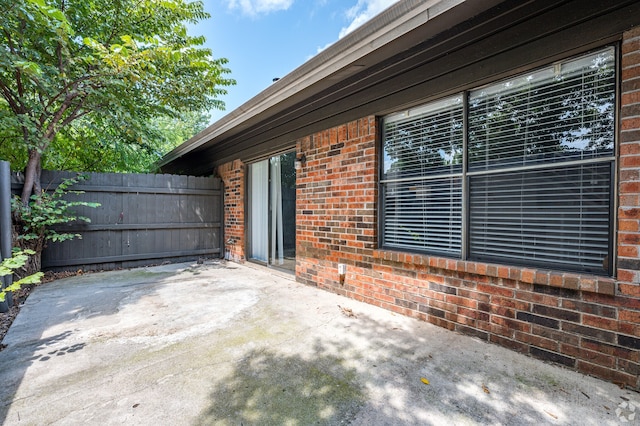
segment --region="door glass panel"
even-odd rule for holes
[[[285,154],[272,157],[270,159],[251,164],[248,169],[249,201],[249,259],[267,262],[271,265],[295,271],[296,221],[296,194],[295,151]]]
[[[295,152],[291,152],[271,158],[271,264],[295,271],[296,221],[296,177],[294,164],[295,160]]]
[[[250,213],[249,222],[249,237],[250,241],[249,248],[249,258],[262,261],[267,263],[268,257],[268,197],[268,180],[269,164],[267,159],[250,165],[248,170],[249,198],[249,209]]]

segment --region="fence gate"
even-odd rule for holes
[[[89,224],[82,222],[58,227],[59,231],[79,233],[83,238],[57,243],[50,243],[43,252],[42,268],[52,270],[107,270],[158,264],[168,261],[175,262],[204,258],[221,257],[223,244],[222,221],[223,214],[222,185],[220,179],[177,175],[162,175],[86,173],[87,179],[70,188],[84,193],[67,195],[68,199],[101,203],[99,208],[77,207],[78,213],[91,219]],[[64,178],[76,176],[76,173],[43,171],[41,179],[43,189],[54,189]],[[14,173],[12,177],[12,188],[16,192],[21,190],[23,177]]]

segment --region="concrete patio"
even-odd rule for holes
[[[542,362],[493,345],[295,282],[292,277],[250,265],[211,262],[200,265],[182,264],[77,276],[42,285],[32,293],[3,342],[9,346],[0,353],[0,422],[7,425],[141,424],[146,425],[298,425],[321,424],[377,425],[484,424],[635,424],[640,418],[640,395],[600,380]]]

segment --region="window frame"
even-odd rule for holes
[[[608,44],[571,55],[549,63],[534,66],[524,71],[521,70],[479,86],[472,86],[458,92],[450,92],[445,96],[427,100],[412,107],[418,109],[445,99],[458,96],[462,98],[463,119],[461,187],[462,199],[460,255],[456,256],[427,249],[423,250],[406,247],[389,246],[385,241],[387,186],[394,180],[385,178],[385,118],[401,114],[403,109],[378,117],[379,131],[379,141],[378,146],[380,150],[378,170],[379,180],[379,200],[378,249],[405,252],[452,258],[458,260],[496,263],[514,266],[541,268],[573,273],[583,273],[601,276],[615,277],[616,267],[615,257],[616,251],[616,213],[617,212],[619,155],[620,71],[620,44]],[[578,268],[574,269],[555,266],[536,261],[509,262],[499,259],[488,258],[484,256],[477,257],[470,251],[471,239],[471,230],[470,180],[472,176],[486,175],[519,169],[525,170],[529,169],[542,171],[552,170],[554,166],[527,165],[519,167],[498,168],[494,171],[480,170],[469,170],[469,117],[470,93],[521,76],[561,63],[579,59],[605,51],[612,48],[614,81],[613,94],[613,146],[611,155],[583,160],[561,161],[557,167],[563,169],[579,164],[597,163],[610,164],[609,192],[607,245],[608,252],[604,262],[602,274]]]

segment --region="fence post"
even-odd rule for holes
[[[12,237],[11,206],[11,189],[10,166],[9,162],[5,161],[0,161],[0,260],[11,257],[12,251]],[[7,312],[12,305],[12,296],[9,292],[6,297],[5,301],[0,303],[0,312]],[[2,279],[2,289],[12,284],[12,276],[8,275],[0,278]]]

